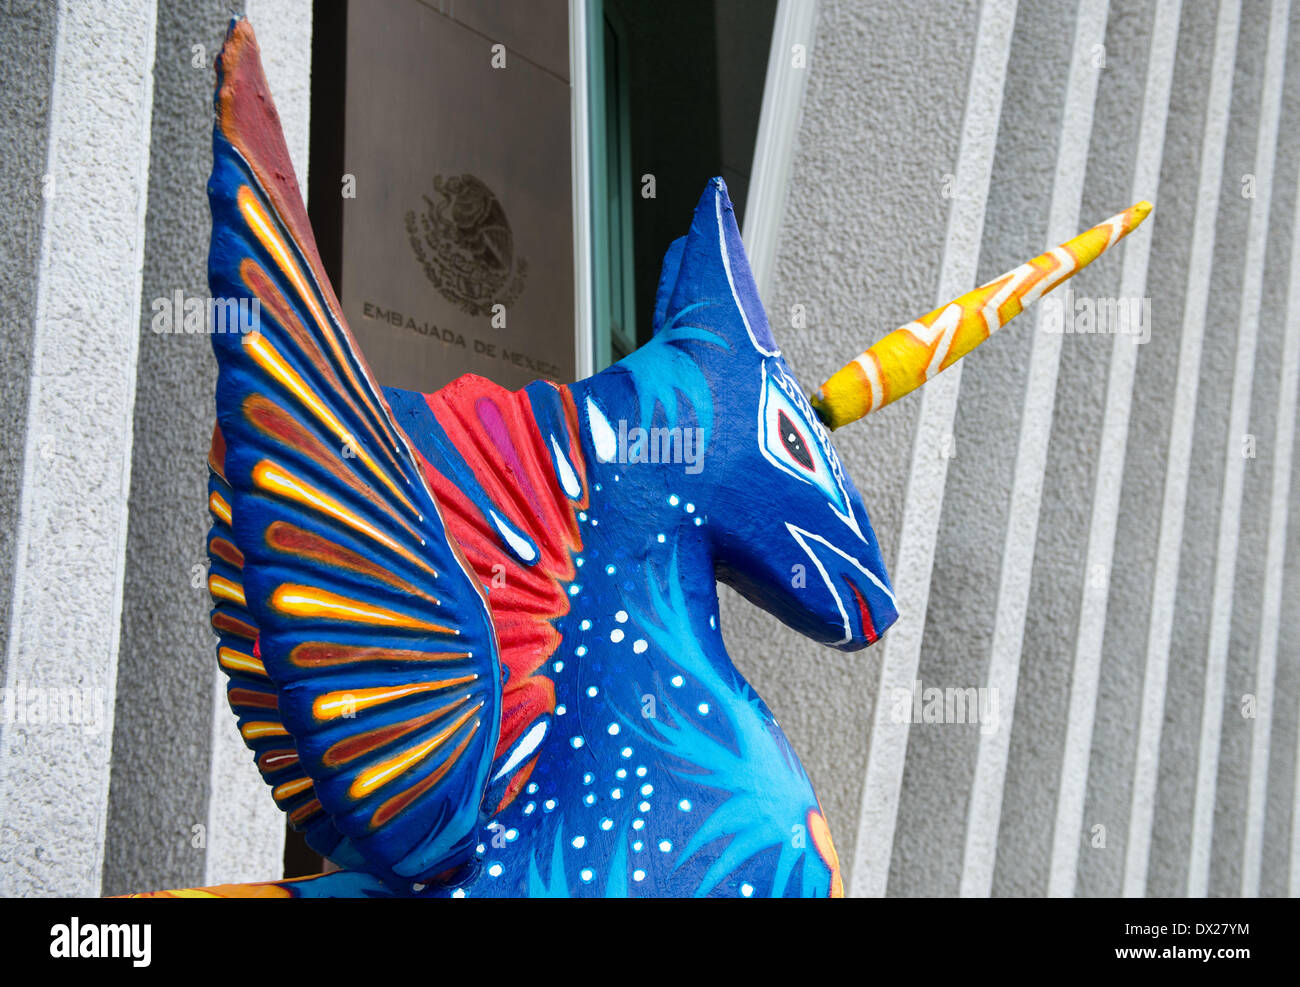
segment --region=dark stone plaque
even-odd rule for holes
[[[567,4],[562,0],[497,2],[492,5],[504,26],[494,37],[491,21],[469,23],[416,0],[389,0],[383,4],[351,3],[346,29],[346,89],[342,168],[337,194],[343,196],[341,295],[345,313],[380,382],[429,392],[469,371],[517,388],[538,376],[568,382],[575,371],[569,83],[558,73],[557,39],[567,37]],[[535,23],[532,41],[525,26]]]

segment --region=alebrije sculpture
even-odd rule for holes
[[[277,802],[313,847],[342,869],[316,877],[170,894],[457,896],[836,896],[844,889],[830,833],[807,776],[771,713],[735,669],[720,638],[715,578],[816,641],[848,651],[871,645],[897,618],[896,602],[865,510],[828,434],[922,384],[1134,228],[1151,208],[1144,202],[888,336],[831,378],[810,403],[778,350],[756,291],[722,180],[706,187],[687,234],[667,251],[648,344],[610,368],[567,387],[540,380],[515,393],[470,374],[430,395],[379,387],[349,332],[319,259],[247,21],[235,20],[218,63],[210,273],[213,297],[258,299],[260,323],[212,338],[219,366],[210,486],[212,620],[238,726]]]

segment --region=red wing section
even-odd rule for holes
[[[496,813],[507,806],[525,784],[553,722],[556,691],[544,668],[561,643],[556,624],[569,612],[568,590],[578,574],[575,562],[583,548],[577,514],[587,506],[588,495],[574,403],[568,390],[543,381],[513,393],[481,377],[466,375],[430,396],[388,389],[384,391],[399,421],[426,461],[426,475],[444,513],[448,528],[487,590],[504,676],[501,730],[484,810]]]

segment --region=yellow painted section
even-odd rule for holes
[[[887,335],[831,377],[810,400],[826,424],[833,429],[859,419],[912,391],[971,351],[1038,298],[1072,276],[1138,226],[1153,208],[1144,200],[1040,256]]]

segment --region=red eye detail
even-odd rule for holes
[[[800,430],[783,410],[778,410],[777,425],[781,441],[785,449],[796,462],[810,472],[815,472],[814,465],[805,440]]]

